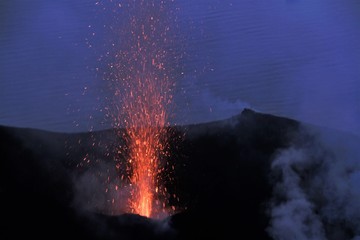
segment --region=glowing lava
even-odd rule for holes
[[[130,20],[125,32],[120,36],[124,39],[120,40],[123,49],[116,56],[116,62],[109,67],[114,68],[118,71],[115,75],[117,88],[116,95],[121,96],[121,108],[116,121],[118,126],[125,125],[126,131],[125,136],[128,158],[128,169],[131,186],[131,196],[129,200],[130,212],[149,217],[156,217],[165,211],[166,188],[162,186],[160,175],[164,169],[160,160],[167,156],[168,136],[166,128],[168,124],[168,108],[172,99],[171,88],[173,84],[170,76],[171,68],[168,63],[171,53],[171,47],[172,43],[168,18],[171,12],[167,11],[169,5],[164,1],[134,0],[118,6],[126,7],[130,14]]]
[[[159,159],[166,154],[167,136],[165,127],[167,123],[167,115],[165,109],[166,103],[163,94],[166,90],[164,89],[166,78],[159,78],[151,73],[156,70],[156,66],[147,66],[143,63],[143,67],[140,72],[139,70],[134,78],[135,81],[131,81],[131,90],[124,100],[123,110],[125,111],[126,135],[126,140],[129,151],[129,169],[132,171],[131,176],[131,182],[133,186],[130,202],[131,212],[150,217],[154,208],[153,206],[155,194],[159,194],[159,189],[162,189],[159,185],[160,180],[158,176],[161,172]],[[146,61],[145,56],[139,61]],[[137,76],[138,74],[143,76]]]

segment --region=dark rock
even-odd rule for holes
[[[121,174],[122,169],[115,171],[115,161],[120,164],[124,163],[125,156],[113,156],[118,146],[125,143],[113,130],[74,134],[55,133],[38,130],[0,127],[1,152],[0,169],[1,233],[1,240],[10,235],[12,239],[23,237],[41,239],[62,239],[67,238],[90,239],[191,239],[195,237],[202,239],[208,239],[218,236],[225,238],[240,238],[245,235],[247,239],[270,239],[266,231],[269,221],[266,202],[271,198],[272,187],[269,177],[271,162],[277,151],[288,147],[299,139],[300,123],[293,120],[255,112],[246,108],[241,114],[222,121],[171,128],[172,135],[170,147],[172,155],[163,161],[171,161],[174,171],[169,166],[165,174],[171,171],[174,179],[166,183],[169,194],[176,193],[179,201],[174,197],[169,197],[169,204],[176,206],[179,212],[161,221],[152,220],[137,215],[125,214],[117,216],[105,215],[106,210],[102,203],[96,204],[85,199],[77,198],[77,181],[88,173],[95,175],[100,171],[109,172],[103,165],[112,167],[112,177]],[[85,196],[95,196],[98,190],[90,183]]]

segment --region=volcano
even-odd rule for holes
[[[357,147],[360,143],[359,137],[350,134],[305,124],[291,119],[260,113],[245,108],[241,114],[221,121],[183,126],[172,127],[170,142],[171,159],[164,160],[173,164],[164,167],[163,175],[171,180],[165,183],[169,205],[175,209],[175,213],[156,220],[128,213],[121,207],[129,193],[127,179],[121,179],[122,165],[126,157],[114,153],[119,144],[126,144],[117,132],[112,129],[95,132],[77,133],[58,133],[39,130],[0,126],[1,151],[0,170],[0,195],[2,224],[1,239],[23,237],[41,239],[191,239],[195,237],[203,239],[218,236],[226,239],[235,236],[250,239],[316,239],[354,239],[358,236],[360,216],[358,208],[360,192],[355,180],[360,179]]]

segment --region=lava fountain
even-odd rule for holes
[[[131,188],[129,203],[130,212],[148,217],[158,217],[165,211],[167,190],[162,183],[161,175],[164,168],[162,159],[168,158],[168,137],[169,107],[172,101],[172,88],[174,83],[172,76],[173,67],[170,63],[174,57],[172,45],[173,42],[169,17],[172,13],[168,7],[174,1],[138,0],[133,0],[117,5],[129,11],[129,22],[121,31],[121,50],[117,52],[114,63],[109,66],[115,70],[115,95],[120,97],[120,103],[114,103],[118,106],[121,106],[115,120],[117,126],[125,126],[125,133],[119,133],[126,141],[126,149],[121,149],[123,154],[128,156],[127,167]]]

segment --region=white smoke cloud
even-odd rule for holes
[[[271,219],[268,232],[272,238],[277,240],[294,239],[332,240],[339,239],[360,239],[360,184],[360,151],[358,147],[360,142],[358,138],[332,131],[326,130],[316,133],[315,140],[308,139],[306,143],[280,151],[271,165],[275,181],[273,196],[270,205],[269,215]]]
[[[323,227],[319,218],[314,211],[314,206],[308,198],[305,192],[300,186],[301,179],[295,170],[294,166],[308,165],[307,157],[304,151],[292,148],[282,151],[271,166],[274,171],[279,171],[282,177],[282,181],[279,182],[274,189],[278,197],[285,199],[279,203],[274,200],[271,212],[271,216],[272,220],[269,232],[272,237],[279,240],[296,239],[302,239],[321,240],[325,239]]]
[[[128,199],[130,195],[130,188],[128,184],[124,184],[120,179],[117,172],[116,173],[114,164],[102,162],[100,162],[93,168],[89,169],[78,176],[74,177],[74,188],[75,186],[74,204],[78,209],[93,212],[97,212],[105,214],[114,215],[122,214],[128,211],[126,208]]]

